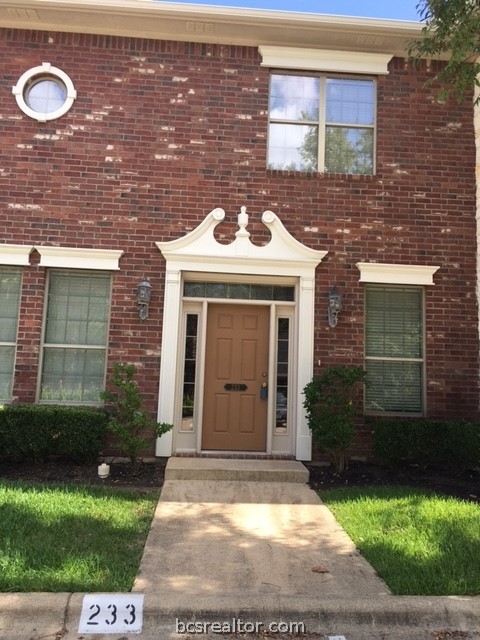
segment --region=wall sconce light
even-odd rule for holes
[[[152,288],[149,282],[148,278],[144,277],[142,281],[137,288],[137,302],[139,309],[139,316],[141,320],[145,320],[148,316],[148,310],[151,296],[151,292]]]
[[[335,285],[328,294],[328,322],[330,327],[336,327],[338,320],[338,314],[342,308],[342,296]]]

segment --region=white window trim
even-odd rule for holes
[[[121,250],[111,250],[84,248],[52,247],[41,246],[34,246],[41,258],[39,263],[41,267],[46,267],[76,269],[103,270],[119,270],[119,258],[125,253]]]
[[[419,265],[406,265],[374,263],[357,263],[356,265],[360,272],[360,282],[370,283],[385,284],[414,285],[434,285],[433,276],[440,267],[439,266]]]
[[[29,266],[29,256],[34,248],[33,246],[10,244],[0,244],[0,265],[23,266]]]
[[[318,49],[306,49],[293,47],[259,46],[259,51],[262,57],[262,66],[286,69],[309,70],[328,72],[379,75],[388,75],[388,64],[394,55],[387,53],[370,53],[355,51],[337,51]]]
[[[44,122],[56,119],[62,116],[68,112],[77,96],[77,94],[72,81],[68,75],[60,69],[47,62],[43,62],[42,65],[27,70],[19,79],[16,85],[12,88],[12,92],[15,96],[18,106],[27,116],[40,122]],[[48,113],[37,112],[29,107],[25,100],[24,94],[27,83],[34,78],[43,74],[45,77],[52,76],[60,80],[65,86],[67,93],[64,104],[58,109],[52,112]]]

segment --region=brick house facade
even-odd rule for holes
[[[371,37],[340,48],[353,56],[388,54],[385,73],[367,68],[356,73],[348,66],[303,68],[301,61],[286,69],[265,60],[283,41],[287,17],[279,28],[272,25],[266,54],[259,35],[222,36],[196,22],[177,38],[140,37],[137,26],[109,26],[103,34],[64,16],[63,29],[37,28],[13,3],[10,13],[0,13],[0,212],[0,274],[4,274],[3,326],[15,327],[16,335],[0,335],[0,366],[6,402],[94,402],[88,392],[77,398],[59,394],[58,385],[86,388],[105,378],[115,361],[135,362],[143,397],[151,413],[175,424],[174,432],[156,450],[160,456],[182,451],[247,450],[309,458],[310,446],[301,407],[302,384],[327,365],[364,364],[376,380],[364,413],[478,417],[478,343],[475,145],[471,102],[439,104],[429,83],[439,62],[413,69],[400,49],[418,27],[372,20],[357,25],[359,34],[367,23]],[[271,75],[370,81],[374,91],[372,109],[374,145],[372,167],[348,173],[299,169],[293,164],[274,169],[268,159]],[[262,445],[206,445],[202,433],[206,407],[203,394],[215,364],[208,361],[214,338],[207,333],[211,309],[226,312],[235,301],[234,313],[268,308],[265,382],[275,391],[266,398]],[[77,93],[67,113],[41,122],[21,110],[12,91],[23,74],[46,63],[66,73]],[[284,228],[279,237],[292,252],[281,269],[282,256],[266,255],[244,264],[241,256],[222,258],[224,248],[242,229],[251,233],[247,246],[266,249],[279,220]],[[312,26],[304,16],[304,27],[316,31],[321,50],[335,50],[322,34],[328,30],[333,38],[355,28],[353,21],[325,20]],[[144,276],[153,286],[148,318],[140,320],[135,291]],[[327,295],[334,285],[343,295],[336,327],[327,322]],[[190,269],[191,253],[178,268],[182,248],[168,242],[189,236],[198,267]],[[369,456],[369,436],[360,428],[352,454]],[[217,18],[233,28],[240,12],[216,11]],[[249,293],[217,293],[228,284],[250,286]],[[151,7],[143,20],[161,19],[165,6]],[[266,210],[276,214],[272,229],[260,219]],[[287,116],[275,123],[285,131],[294,125]],[[258,22],[272,20],[278,13],[258,12]],[[237,215],[245,205],[249,221],[239,225]],[[300,40],[287,43],[291,51],[305,46]],[[209,216],[218,207],[225,211],[224,219]],[[168,253],[175,267],[166,279]],[[18,299],[18,314],[4,301]],[[296,262],[306,281],[295,279]],[[208,238],[213,251],[201,257]],[[209,221],[203,234],[197,229],[207,217]],[[182,12],[171,4],[168,17]]]

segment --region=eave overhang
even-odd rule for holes
[[[0,7],[0,27],[7,28],[124,36],[155,39],[252,46],[267,45],[361,51],[376,53],[383,52],[401,56],[405,55],[410,39],[420,37],[421,24],[416,22],[386,20],[279,11],[168,3],[151,0],[5,0]]]

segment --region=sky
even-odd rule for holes
[[[419,19],[416,7],[419,0],[179,0],[191,4],[196,4],[264,9],[325,14],[392,19],[397,20],[411,20],[415,21]]]

